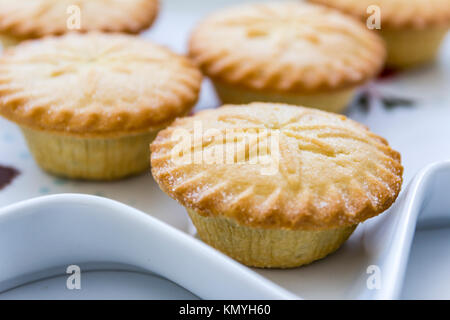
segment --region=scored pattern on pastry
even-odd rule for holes
[[[85,133],[102,133],[126,131],[141,131],[159,127],[188,112],[197,100],[202,78],[199,70],[187,59],[177,55],[164,48],[131,36],[99,34],[80,35],[72,34],[61,37],[49,38],[41,41],[30,41],[6,52],[0,59],[0,113],[20,124],[51,130]]]
[[[162,189],[185,206],[203,215],[222,215],[255,227],[281,227],[291,229],[325,229],[356,224],[384,211],[396,200],[402,184],[402,168],[399,154],[390,148],[384,139],[370,132],[363,126],[342,116],[306,108],[282,105],[254,103],[248,106],[227,106],[214,110],[203,111],[192,117],[177,120],[168,128],[160,132],[152,147],[152,173]],[[173,157],[173,151],[179,142],[174,133],[181,129],[192,138],[192,144],[185,151],[193,160],[197,152],[207,152],[215,145],[224,144],[224,158],[233,150],[246,148],[240,160],[209,163],[195,161],[180,163]],[[260,173],[269,164],[252,161],[250,149],[262,145],[270,145],[270,137],[279,136],[277,151],[270,149],[267,156],[278,155],[278,169],[268,174]],[[234,140],[224,139],[219,134],[228,131],[237,131],[239,138]],[[212,128],[219,138],[212,143],[207,131]],[[203,134],[194,133],[200,122]],[[242,147],[243,140],[253,141]],[[231,144],[236,149],[227,149]],[[257,131],[257,139],[252,139]]]
[[[381,12],[381,22],[382,26],[393,27],[423,27],[436,25],[440,25],[450,27],[450,1],[446,0],[307,0],[310,2],[322,4],[339,9],[345,12],[353,15],[361,19],[367,19],[371,13],[367,13],[368,7],[374,5],[380,6]]]
[[[158,9],[158,0],[45,0],[35,0],[31,1],[15,0],[0,0],[0,32],[5,32],[18,37],[40,37],[46,35],[53,35],[62,34],[68,32],[67,22],[70,17],[70,13],[68,13],[68,8],[74,5],[80,7],[81,19],[80,31],[92,31],[123,32],[136,33],[149,27],[155,19]]]
[[[305,90],[309,91],[327,88],[341,88],[364,82],[378,73],[383,64],[385,56],[385,48],[380,38],[359,22],[345,16],[337,11],[320,6],[287,2],[289,3],[255,4],[236,7],[215,14],[208,18],[195,29],[190,42],[190,54],[205,72],[216,80],[234,83],[258,90],[291,91]]]

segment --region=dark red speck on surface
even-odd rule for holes
[[[11,167],[7,167],[3,166],[0,165],[0,190],[1,190],[11,183],[20,173],[17,169]]]
[[[386,68],[379,74],[378,79],[379,80],[388,80],[395,77],[396,76],[400,73],[400,71],[395,69],[390,68]]]

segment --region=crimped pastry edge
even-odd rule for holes
[[[193,210],[200,215],[206,217],[225,217],[234,221],[239,224],[251,227],[267,229],[308,230],[324,230],[342,227],[346,227],[361,223],[384,212],[391,207],[396,200],[400,192],[403,181],[403,167],[401,164],[401,154],[390,148],[385,139],[369,131],[365,126],[359,125],[369,132],[371,136],[389,148],[391,157],[396,164],[396,170],[400,179],[399,186],[394,196],[389,197],[380,205],[376,209],[371,202],[366,202],[364,207],[357,211],[349,212],[335,205],[333,212],[324,220],[316,218],[322,209],[312,205],[310,201],[304,212],[287,212],[274,207],[271,214],[260,219],[260,212],[253,207],[249,208],[234,206],[233,209],[222,207],[215,202],[206,202],[200,203],[192,201],[189,197],[184,197],[183,193],[175,191],[169,188],[171,181],[169,176],[159,176],[160,168],[156,168],[153,162],[155,156],[162,147],[162,143],[170,132],[180,119],[176,121],[169,127],[161,131],[151,145],[151,158],[152,164],[151,169],[153,176],[161,189],[183,206],[188,209]],[[232,105],[227,105],[220,108],[232,108],[237,107]],[[314,110],[314,112],[328,113],[319,110]],[[254,103],[250,105],[256,106],[261,103]],[[271,103],[273,105],[284,105]],[[207,112],[212,110],[206,110],[202,112]]]
[[[76,110],[62,110],[62,118],[54,115],[53,113],[49,119],[45,118],[49,116],[45,111],[52,106],[40,106],[35,110],[24,115],[18,114],[17,107],[34,99],[30,98],[15,100],[14,103],[1,103],[2,98],[8,97],[8,93],[14,95],[15,91],[8,91],[8,88],[0,88],[0,115],[7,119],[20,125],[28,128],[79,137],[90,137],[94,138],[103,137],[116,137],[135,134],[140,134],[159,130],[165,127],[178,117],[182,117],[189,113],[198,101],[202,83],[202,74],[195,66],[191,60],[186,57],[175,53],[163,46],[154,44],[158,47],[168,52],[173,55],[174,59],[180,59],[190,70],[192,74],[192,78],[197,78],[198,85],[191,88],[196,97],[195,99],[184,102],[181,113],[171,108],[165,108],[163,119],[155,119],[150,115],[153,111],[143,109],[133,117],[127,118],[128,122],[115,124],[102,116],[102,110],[98,108],[89,113],[84,112],[80,115],[76,114]],[[53,40],[68,37],[77,37],[102,36],[103,34],[98,32],[90,32],[86,34],[73,33],[59,36],[47,36],[41,39],[32,39],[23,41],[19,45],[7,48],[0,58],[0,68],[3,61],[10,54],[16,50],[20,50],[21,46],[33,45],[35,43],[40,43],[46,40]],[[149,121],[145,125],[137,126],[133,125],[133,119],[141,119],[145,118]],[[114,34],[104,34],[106,37],[133,37],[115,32]],[[110,118],[127,116],[122,110],[118,110]],[[92,122],[99,123],[93,127]],[[74,119],[74,123],[70,122]]]
[[[61,26],[57,26],[51,21],[43,25],[33,24],[29,24],[27,20],[26,28],[20,21],[14,21],[8,25],[2,25],[0,22],[0,31],[14,37],[24,40],[28,40],[40,38],[47,36],[59,36],[68,33],[67,24]],[[152,8],[148,7],[146,11],[148,15],[145,22],[138,25],[133,26],[128,23],[119,24],[112,21],[110,25],[99,28],[87,28],[82,25],[80,29],[75,31],[81,33],[86,33],[95,31],[109,33],[116,33],[118,32],[132,34],[137,34],[153,25],[158,15],[160,8],[160,0],[152,0],[147,4],[152,6]]]
[[[215,81],[256,91],[265,91],[269,90],[278,94],[291,93],[312,94],[329,90],[343,90],[362,85],[374,78],[382,71],[387,55],[386,49],[382,38],[374,32],[370,32],[363,23],[349,16],[350,21],[361,28],[361,30],[367,31],[367,36],[372,38],[373,49],[376,50],[378,59],[371,61],[371,72],[367,72],[360,80],[346,79],[343,76],[338,83],[330,84],[330,79],[325,77],[314,85],[304,81],[304,77],[300,77],[294,81],[287,87],[284,83],[282,87],[277,79],[281,77],[278,73],[271,76],[276,80],[266,82],[262,85],[258,84],[245,78],[241,79],[236,79],[227,75],[226,73],[218,72],[212,72],[209,64],[214,64],[210,61],[207,66],[200,58],[207,52],[207,44],[200,45],[201,41],[196,40],[199,33],[200,35],[202,29],[207,29],[209,24],[216,16],[220,16],[221,11],[214,12],[198,23],[191,33],[188,44],[189,54],[191,58],[203,72],[207,76]],[[327,8],[344,17],[346,15],[333,8]],[[242,7],[258,6],[263,4],[244,4]],[[225,9],[229,11],[240,7],[236,5]],[[230,60],[231,55],[227,55],[227,58],[212,62],[220,62],[223,60]],[[237,63],[232,69],[239,70],[240,68]],[[284,4],[295,4],[295,2],[288,1]],[[321,5],[308,4],[319,7],[326,7]],[[273,61],[266,61],[269,64]],[[226,71],[231,68],[225,68]]]

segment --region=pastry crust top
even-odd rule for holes
[[[422,28],[432,26],[439,26],[450,27],[450,1],[446,0],[307,0],[310,2],[326,5],[343,11],[365,21],[374,12],[368,13],[367,10],[369,6],[376,5],[380,7],[381,11],[381,28]]]
[[[169,127],[161,131],[151,146],[151,160],[153,176],[164,191],[183,205],[205,216],[222,216],[252,227],[315,230],[329,229],[357,224],[386,210],[396,199],[401,188],[403,171],[399,153],[391,149],[384,139],[372,133],[365,127],[343,116],[313,109],[279,104],[255,103],[249,105],[235,106],[230,105],[213,110],[203,111],[191,117],[178,119]]]
[[[375,76],[383,66],[386,55],[384,44],[376,34],[370,31],[361,23],[333,9],[311,4],[290,2],[241,5],[218,12],[200,23],[191,36],[190,45],[190,55],[207,75],[218,81],[241,86],[254,90],[267,90],[275,92],[308,92],[320,90],[340,89],[360,84]]]
[[[158,0],[35,0],[31,1],[17,0],[0,0],[0,32],[21,38],[36,38],[51,35],[60,35],[68,32],[68,21],[75,11],[69,10],[77,5],[80,10],[80,30],[74,30],[84,32],[92,31],[137,33],[151,26],[157,15],[158,9]]]
[[[197,101],[202,79],[201,73],[190,60],[176,54],[165,48],[133,36],[95,33],[85,34],[72,33],[61,37],[51,37],[40,40],[27,41],[16,47],[6,50],[0,60],[0,114],[20,124],[38,129],[84,135],[102,135],[141,132],[157,129],[185,114],[194,106]]]

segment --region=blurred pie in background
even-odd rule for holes
[[[320,108],[327,111],[338,112],[343,111],[359,86],[374,78],[383,67],[385,60],[385,47],[381,38],[366,28],[364,24],[336,10],[317,5],[293,2],[240,5],[222,10],[212,15],[198,25],[192,35],[190,42],[190,55],[207,76],[211,78],[222,102],[237,104],[256,101],[265,102],[276,102]]]
[[[50,35],[60,35],[72,31],[86,32],[91,31],[137,33],[151,26],[158,13],[158,0],[112,0],[108,1],[102,0],[35,0],[31,1],[21,0],[0,0],[0,40],[4,47],[14,45],[24,40],[39,38]]]
[[[335,8],[352,15],[365,22],[375,12],[368,8],[375,5],[379,7],[381,16],[381,25],[380,34],[385,39],[388,51],[387,66],[393,68],[406,68],[424,64],[434,60],[443,39],[450,27],[450,0],[308,0],[311,2],[323,4]]]
[[[16,123],[20,126],[35,159],[44,170],[62,177],[95,180],[113,180],[140,173],[149,169],[149,145],[160,129],[165,127],[177,117],[186,115],[197,102],[202,80],[201,72],[186,58],[176,54],[165,48],[138,37],[121,34],[91,33],[85,34],[73,33],[62,36],[24,42],[5,51],[0,58],[0,114]]]

